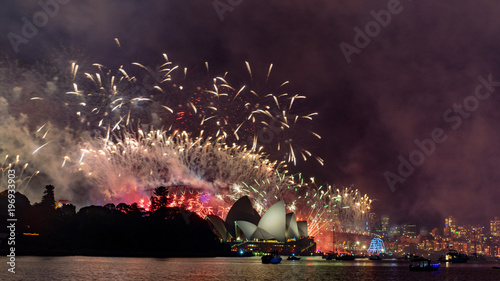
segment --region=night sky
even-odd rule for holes
[[[28,42],[18,44],[16,54],[7,34],[11,32],[22,35],[23,17],[31,21],[36,13],[42,9],[36,1],[3,1],[0,5],[0,53],[28,65],[45,58],[62,46],[76,46],[94,61],[107,65],[127,64],[137,61],[153,66],[160,61],[162,53],[167,53],[170,59],[195,71],[204,67],[207,60],[213,73],[229,72],[233,82],[246,75],[245,61],[249,62],[256,77],[265,77],[269,63],[274,64],[272,77],[278,81],[289,80],[294,93],[306,95],[307,99],[302,106],[308,110],[318,112],[313,129],[323,136],[321,141],[311,142],[311,151],[325,159],[325,166],[312,162],[300,165],[293,170],[340,187],[353,185],[376,200],[373,204],[377,213],[391,215],[391,223],[415,222],[428,227],[442,227],[444,216],[454,215],[460,224],[484,223],[500,214],[500,171],[500,134],[498,128],[500,118],[500,58],[500,5],[488,0],[468,1],[405,0],[301,1],[200,0],[177,1],[76,1],[60,0],[59,8]],[[114,38],[120,38],[121,48],[115,43]],[[425,143],[421,149],[416,143]]]

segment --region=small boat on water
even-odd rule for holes
[[[435,271],[439,270],[440,264],[440,263],[435,264],[431,264],[431,260],[429,259],[420,259],[422,260],[411,262],[413,263],[409,265],[409,270],[412,271]]]
[[[287,260],[291,260],[293,261],[302,259],[294,254],[293,254],[289,256],[288,256]]]
[[[330,252],[326,254],[323,258],[327,260],[331,260],[335,259],[336,255],[335,253],[331,252]]]
[[[340,255],[339,253],[335,259],[337,260],[350,261],[351,261],[355,259],[356,257],[354,255],[347,253],[341,253]]]
[[[356,257],[353,255],[347,252],[337,253],[331,252],[329,252],[325,259],[328,260],[340,260],[347,261],[354,260]]]
[[[369,260],[381,260],[381,257],[378,255],[371,255],[370,257],[369,255]]]
[[[352,254],[344,250],[338,250],[336,245],[338,244],[335,242],[336,238],[336,233],[337,232],[333,231],[333,245],[335,245],[335,249],[333,252],[329,252],[326,257],[327,260],[333,260],[331,259],[346,261],[351,261],[355,259],[357,257]]]
[[[275,252],[274,253],[270,253],[266,255],[262,256],[262,258],[261,259],[263,264],[278,264],[281,262],[282,258]]]
[[[491,268],[496,269],[500,269],[500,267],[498,266],[494,266]]]
[[[331,260],[335,253],[331,252],[329,252],[327,253],[322,255],[322,259],[324,259]]]
[[[457,251],[452,249],[446,255],[442,256],[441,256],[437,259],[442,262],[461,263],[466,263],[468,259],[469,259],[467,255],[462,253],[458,253]]]

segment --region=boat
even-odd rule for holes
[[[337,254],[332,252],[331,252],[327,254],[325,258],[327,260],[332,260],[336,258],[337,256]]]
[[[333,252],[330,252],[326,253],[322,255],[322,259],[331,259],[331,258],[334,253]]]
[[[332,235],[333,239],[332,241],[335,248],[334,251],[328,253],[327,257],[326,258],[327,260],[331,260],[336,259],[334,260],[350,261],[355,259],[356,257],[352,254],[344,250],[340,251],[337,247],[336,238],[336,233],[334,230]]]
[[[500,267],[498,266],[494,266],[491,268],[496,269],[500,269]]]
[[[263,264],[278,264],[281,262],[282,258],[275,252],[262,256],[262,258],[261,259]]]
[[[253,252],[249,251],[241,250],[238,252],[233,252],[236,256],[241,257],[250,257],[254,256]]]
[[[355,259],[356,257],[354,255],[347,253],[340,253],[339,255],[338,253],[335,259],[337,260],[350,261],[351,261]]]
[[[381,260],[381,257],[378,255],[371,255],[370,257],[369,255],[369,260]]]
[[[302,259],[300,257],[296,256],[294,255],[296,254],[291,254],[293,255],[288,256],[287,260],[291,260],[293,261]]]
[[[412,271],[435,271],[439,270],[440,264],[440,263],[435,264],[431,264],[431,260],[429,259],[421,259],[423,260],[411,262],[413,263],[409,265],[409,270]]]
[[[440,256],[438,260],[442,262],[461,263],[466,263],[468,259],[469,259],[467,255],[462,253],[458,253],[457,251],[452,249],[445,255],[444,256]]]

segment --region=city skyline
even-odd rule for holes
[[[422,279],[451,280],[497,280],[500,267],[500,130],[500,4],[494,1],[387,0],[315,1],[283,0],[254,1],[246,0],[119,1],[27,0],[0,2],[0,218],[6,226],[0,232],[0,250],[5,260],[0,279],[39,280],[161,279],[170,280],[413,280]]]
[[[63,46],[70,46],[92,61],[112,66],[139,61],[152,68],[156,67],[162,53],[194,69],[201,81],[206,61],[215,75],[228,70],[234,81],[244,81],[248,74],[245,61],[249,62],[256,81],[264,81],[271,63],[275,81],[290,81],[290,93],[308,96],[303,109],[320,113],[311,126],[323,139],[304,143],[313,153],[325,159],[325,167],[311,161],[291,168],[317,180],[338,186],[354,186],[374,199],[373,206],[377,212],[390,214],[396,221],[413,221],[437,226],[448,213],[469,222],[486,221],[500,211],[495,199],[500,195],[497,188],[498,144],[500,137],[496,132],[498,99],[496,94],[500,73],[497,53],[498,43],[488,39],[496,36],[495,24],[498,20],[494,15],[498,7],[482,0],[472,8],[463,0],[452,7],[444,3],[400,1],[333,3],[320,2],[309,5],[294,2],[265,4],[242,2],[225,10],[211,2],[198,2],[140,5],[130,0],[119,3],[79,3],[72,1],[58,1],[58,9],[42,6],[33,2],[2,3],[0,29],[3,38],[0,50],[4,54],[26,66],[47,59]],[[47,21],[41,23],[42,18],[40,11],[47,11]],[[36,32],[29,29],[27,21],[36,28]],[[189,13],[189,18],[178,11]]]

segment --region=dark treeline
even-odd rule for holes
[[[27,197],[20,193],[15,193],[16,237],[15,241],[16,255],[93,255],[116,256],[146,256],[163,257],[186,256],[213,256],[228,255],[230,251],[228,246],[219,242],[218,238],[211,230],[207,222],[196,214],[185,211],[179,208],[169,208],[166,187],[155,188],[155,195],[151,197],[152,211],[146,211],[140,208],[137,203],[129,205],[125,203],[83,207],[77,213],[75,206],[68,204],[57,207],[54,198],[54,186],[48,185],[45,190],[41,202],[31,205]],[[0,220],[2,225],[7,221],[8,211],[7,190],[0,193]],[[0,251],[5,254],[11,246],[7,244],[7,228],[3,226],[0,232]]]

